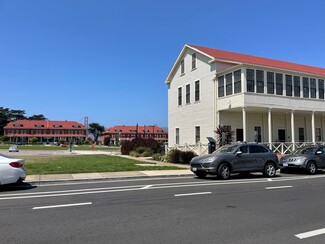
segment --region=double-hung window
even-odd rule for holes
[[[178,106],[181,106],[182,104],[182,89],[180,86],[178,89]]]
[[[199,101],[200,99],[200,81],[196,81],[195,84],[195,101]]]
[[[186,104],[189,104],[190,102],[190,84],[186,85]]]
[[[286,85],[286,96],[292,96],[292,76],[290,75],[285,75]]]

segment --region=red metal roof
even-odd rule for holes
[[[105,133],[126,133],[131,134],[136,132],[137,126],[129,126],[121,125],[123,126],[118,125],[110,128],[105,131]],[[163,133],[167,134],[167,131],[157,126],[149,125],[145,125],[147,126],[138,126],[138,133],[144,133],[145,130],[145,133]]]
[[[325,68],[322,68],[310,66],[283,61],[276,60],[265,58],[250,55],[242,54],[231,52],[220,50],[204,47],[189,44],[189,46],[198,50],[214,58],[237,62],[247,64],[252,64],[272,67],[301,72],[308,73],[316,75],[325,76]]]
[[[59,121],[39,120],[16,120],[18,121],[11,122],[7,124],[8,125],[3,128],[6,129],[17,129],[21,128],[30,129],[81,129],[86,129],[84,125],[76,122],[74,121]],[[21,125],[23,126],[18,126]]]

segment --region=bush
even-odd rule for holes
[[[189,164],[192,158],[196,156],[197,156],[194,152],[190,151],[182,151],[175,149],[169,152],[167,156],[167,161],[173,163],[178,163]]]
[[[141,155],[139,153],[135,151],[131,151],[129,154],[130,156],[134,157],[138,157]]]
[[[110,144],[110,138],[108,137],[107,136],[104,140],[104,144],[105,146],[109,146]]]
[[[157,153],[152,155],[152,160],[159,161],[164,161],[165,157],[164,155]]]
[[[167,161],[173,163],[180,163],[180,155],[181,151],[176,149],[173,150],[172,150],[168,153],[167,157]]]
[[[33,144],[36,144],[38,141],[39,140],[35,137],[34,136],[31,140],[32,145]]]
[[[183,151],[185,152],[181,152],[180,157],[180,162],[185,164],[189,164],[192,158],[196,156],[198,156],[192,151]]]
[[[122,144],[121,149],[121,153],[124,155],[129,155],[131,151],[133,151],[140,147],[147,148],[151,150],[151,153],[159,153],[163,151],[163,149],[160,143],[151,138],[147,139],[140,138],[136,138],[131,141],[126,141]],[[142,154],[144,152],[143,150]]]

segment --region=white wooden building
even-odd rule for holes
[[[230,125],[234,133],[234,141],[256,141],[270,144],[270,148],[276,149],[282,143],[282,153],[287,149],[292,150],[303,143],[315,143],[325,141],[325,106],[324,91],[325,69],[321,68],[241,54],[192,45],[185,45],[169,73],[165,82],[168,87],[168,124],[169,146],[196,145],[200,143],[207,143],[206,137],[216,137],[214,130],[220,125]]]

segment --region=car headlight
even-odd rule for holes
[[[210,163],[214,161],[215,159],[215,157],[209,157],[207,158],[203,159],[202,158],[201,163]]]

